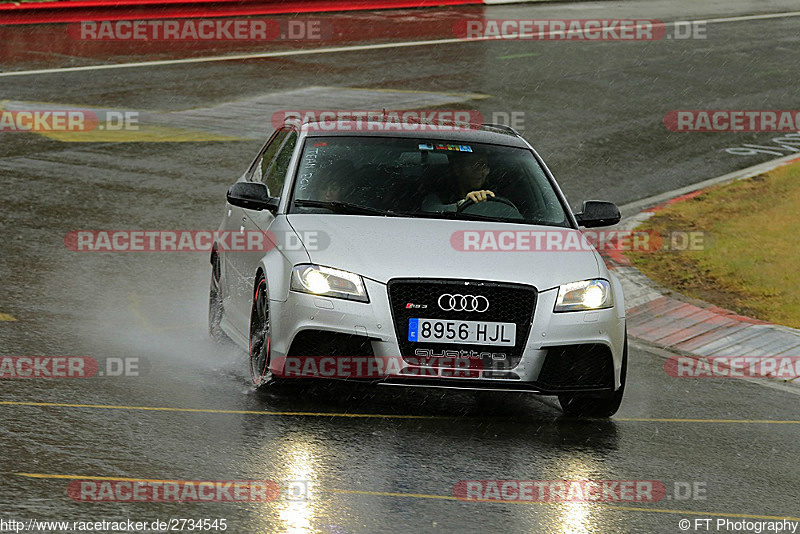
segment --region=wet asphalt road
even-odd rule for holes
[[[610,421],[564,420],[550,399],[511,395],[323,385],[294,387],[277,394],[255,392],[248,386],[245,354],[208,342],[205,325],[209,269],[206,253],[92,254],[66,251],[63,235],[74,229],[216,229],[226,190],[251,159],[261,140],[148,143],[137,142],[69,143],[32,134],[0,133],[0,167],[4,276],[0,312],[17,320],[0,322],[1,355],[78,355],[99,358],[143,358],[151,370],[141,377],[2,381],[0,518],[71,520],[226,518],[232,532],[514,531],[541,532],[679,532],[680,518],[799,517],[797,394],[749,382],[669,378],[663,370],[663,356],[639,344],[631,347],[628,387],[621,411]],[[604,198],[622,204],[760,162],[775,156],[734,157],[723,149],[748,143],[768,145],[775,134],[672,134],[662,125],[663,116],[672,109],[798,109],[798,17],[709,24],[707,41],[624,43],[493,42],[467,43],[254,60],[0,78],[0,100],[166,112],[213,106],[311,87],[413,90],[430,99],[447,92],[488,96],[449,103],[451,109],[525,113],[524,131],[553,169],[573,206],[588,198]],[[312,491],[309,501],[264,503],[130,504],[72,502],[66,491],[70,479],[93,477],[175,480],[308,480]],[[553,480],[662,480],[671,499],[635,504],[518,504],[460,502],[451,498],[459,480],[496,479]],[[487,18],[610,18],[618,16],[680,20],[791,11],[795,2],[613,2],[499,7],[482,10]],[[8,70],[144,59],[132,53],[92,59],[53,55],[1,60]],[[674,483],[700,483],[706,499],[677,500]],[[441,17],[480,10],[442,10]]]

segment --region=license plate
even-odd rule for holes
[[[421,318],[409,318],[408,341],[413,342],[427,342],[461,344],[505,346],[515,346],[516,323],[427,319]]]

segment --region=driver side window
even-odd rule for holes
[[[263,183],[268,187],[270,196],[279,196],[283,186],[291,157],[297,142],[298,135],[296,131],[289,129],[279,131],[269,144],[265,148],[253,171],[251,180]]]

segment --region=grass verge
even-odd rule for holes
[[[666,236],[673,232],[702,232],[704,245],[700,250],[643,252],[625,253],[635,266],[653,280],[690,297],[697,298],[751,317],[800,329],[800,245],[797,236],[800,231],[800,162],[795,162],[754,178],[712,188],[693,198],[669,205],[643,224],[637,230],[652,230]]]

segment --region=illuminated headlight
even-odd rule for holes
[[[295,266],[292,272],[290,290],[322,296],[365,302],[369,302],[362,277],[356,274],[328,267],[307,264]]]
[[[610,283],[602,279],[595,279],[571,283],[560,286],[554,311],[559,312],[590,310],[608,308],[614,305]]]

